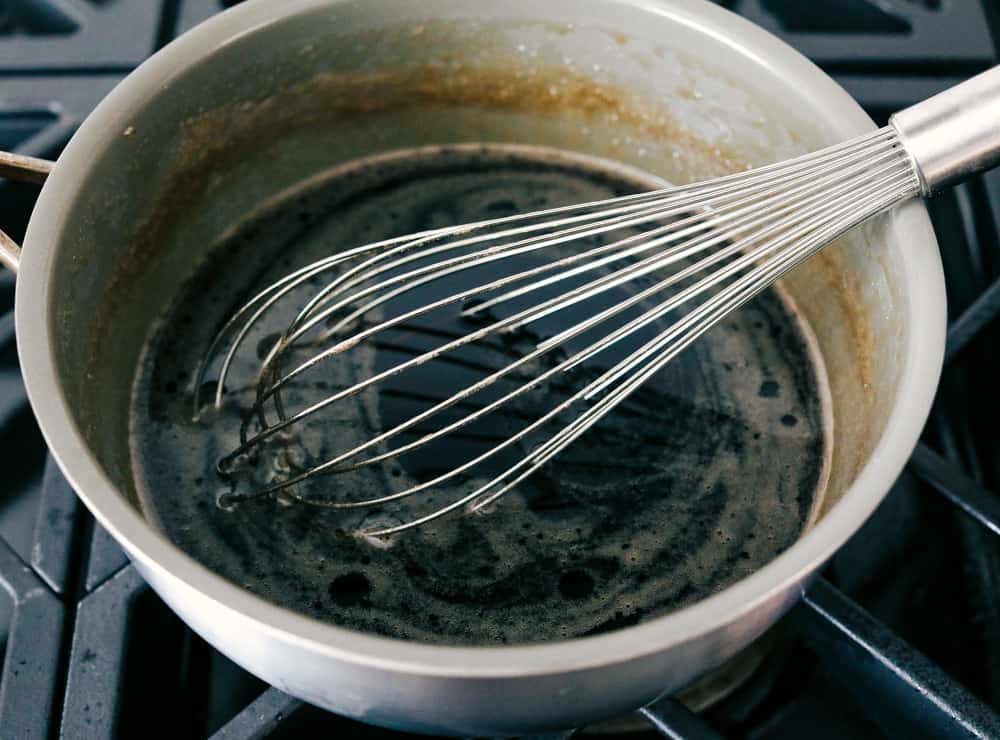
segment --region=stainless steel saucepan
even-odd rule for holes
[[[205,639],[260,678],[309,702],[361,720],[414,731],[497,736],[567,726],[619,714],[679,688],[749,645],[794,603],[816,569],[854,533],[883,498],[908,457],[928,413],[942,361],[946,311],[940,262],[924,206],[914,201],[842,242],[786,279],[787,288],[808,320],[826,364],[832,399],[834,449],[823,509],[818,521],[794,546],[751,576],[688,608],[635,626],[592,637],[520,647],[463,648],[420,644],[357,633],[298,615],[224,580],[177,549],[149,525],[135,505],[128,445],[129,392],[140,348],[157,314],[215,240],[264,201],[337,163],[400,147],[468,141],[503,141],[552,146],[615,159],[679,183],[783,158],[869,130],[874,124],[847,94],[811,63],[769,34],[709,3],[692,0],[508,0],[504,3],[389,0],[250,0],[180,37],[128,76],[85,121],[56,164],[6,158],[0,174],[46,180],[20,252],[10,240],[3,240],[3,263],[17,271],[16,324],[20,357],[33,409],[59,466],[92,512],[127,551],[136,567],[166,602]]]

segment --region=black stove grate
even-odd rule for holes
[[[930,202],[945,264],[951,309],[946,370],[924,441],[879,511],[840,553],[781,626],[785,638],[750,682],[699,718],[671,698],[643,710],[650,734],[678,738],[773,738],[1000,737],[1000,497],[1000,430],[997,426],[1000,398],[995,381],[1000,308],[1000,174],[992,172]],[[8,459],[0,491],[0,629],[3,670],[0,679],[0,738],[208,737],[241,740],[337,734],[363,738],[403,737],[322,712],[261,683],[218,654],[183,625],[142,581],[115,543],[82,507],[50,459],[31,419],[17,367],[13,333],[13,280],[0,277],[0,441]],[[163,43],[230,4],[233,0],[0,0],[0,148],[54,158],[87,113],[123,76]],[[834,76],[878,119],[998,62],[994,39],[999,14],[989,1],[965,0],[730,0],[722,3],[787,39]],[[0,222],[16,239],[22,235],[36,193],[30,186],[0,185]]]

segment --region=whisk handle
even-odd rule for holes
[[[926,195],[936,192],[970,176],[1000,164],[1000,66],[996,66],[932,97],[894,114],[889,122],[896,130],[904,147],[913,159],[921,179],[922,191]]]

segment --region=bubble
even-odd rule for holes
[[[328,590],[331,597],[339,606],[349,607],[361,604],[371,591],[371,585],[367,577],[359,572],[351,572],[336,577],[330,584]]]
[[[780,392],[780,387],[778,383],[771,380],[767,380],[762,383],[759,389],[758,394],[760,397],[769,398],[777,397]]]
[[[593,592],[595,585],[593,577],[585,571],[581,570],[572,570],[565,573],[560,577],[559,584],[559,590],[563,597],[569,600],[579,600],[587,597]]]

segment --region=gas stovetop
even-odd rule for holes
[[[969,182],[929,202],[947,273],[950,319],[945,373],[922,443],[879,511],[834,559],[803,601],[778,627],[775,647],[754,675],[720,703],[696,715],[672,698],[645,709],[639,725],[645,735],[678,738],[772,738],[1000,737],[1000,495],[1000,390],[995,380],[1000,369],[1000,257],[1000,172]],[[5,474],[0,482],[0,630],[4,662],[0,683],[0,738],[288,738],[308,736],[404,737],[399,733],[373,728],[315,709],[261,683],[208,646],[175,617],[141,579],[109,536],[88,515],[54,465],[32,420],[19,374],[14,343],[13,278],[0,276],[0,449],[4,450]],[[91,108],[131,69],[174,36],[230,4],[233,0],[0,0],[0,148],[53,159]],[[891,113],[996,63],[1000,15],[989,0],[749,0],[722,2],[786,39],[834,76],[881,123]],[[37,191],[29,186],[0,184],[0,226],[21,238]]]

